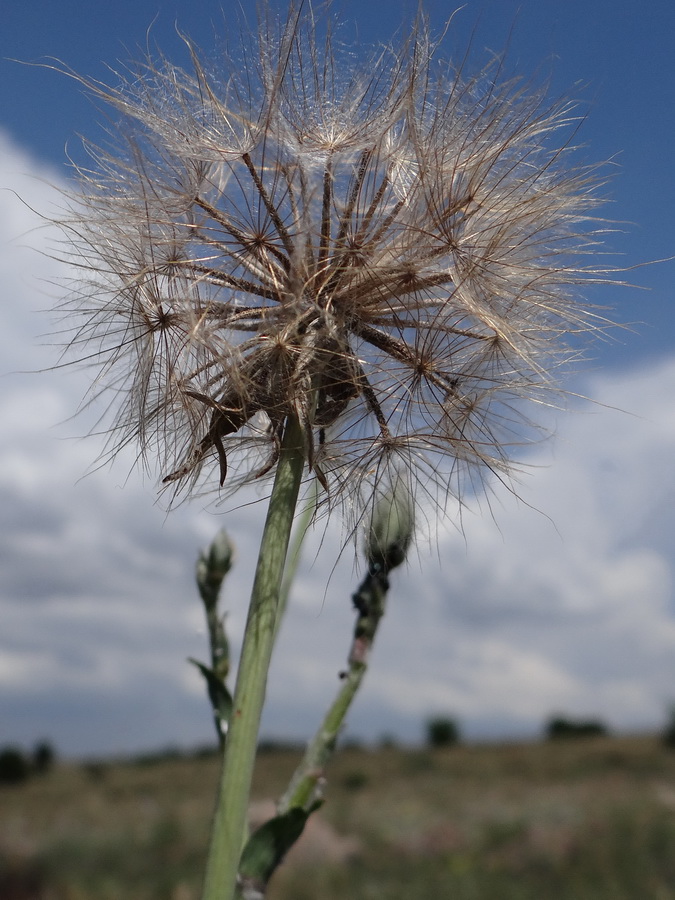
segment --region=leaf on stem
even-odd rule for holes
[[[209,698],[212,705],[215,723],[221,743],[224,741],[233,706],[232,696],[223,682],[218,676],[214,670],[194,658],[188,658],[190,662],[198,668],[206,681]]]
[[[243,890],[250,889],[261,892],[289,850],[302,834],[307,820],[311,814],[322,805],[320,800],[306,810],[296,806],[284,813],[271,819],[258,828],[249,839],[242,854],[239,871],[239,883]]]

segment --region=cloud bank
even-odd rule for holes
[[[518,486],[518,498],[496,487],[492,498],[442,526],[430,544],[421,541],[407,569],[396,575],[365,688],[349,720],[349,733],[371,739],[389,733],[406,740],[418,739],[429,714],[456,715],[469,737],[535,735],[551,713],[600,716],[616,729],[658,728],[672,699],[675,658],[674,548],[675,356],[664,356],[631,370],[588,378],[583,390],[595,401],[560,417],[555,441],[536,450]],[[235,647],[241,634],[263,508],[248,495],[237,498],[241,505],[205,510],[196,502],[167,514],[156,502],[156,486],[133,468],[131,454],[102,470],[94,468],[101,441],[79,439],[88,421],[70,420],[87,387],[83,373],[19,374],[56,364],[58,352],[35,337],[51,327],[42,309],[51,305],[64,271],[50,256],[54,237],[30,208],[50,214],[60,176],[37,163],[5,136],[0,136],[0,273],[4,290],[0,336],[0,494],[0,741],[29,744],[46,736],[65,754],[115,753],[174,744],[189,746],[212,739],[210,715],[199,677],[185,659],[206,656],[206,636],[193,582],[195,555],[222,526],[234,536],[239,561],[226,584],[227,624]],[[271,671],[264,733],[296,740],[308,736],[335,690],[349,644],[352,622],[350,595],[359,581],[350,550],[334,568],[343,537],[337,523],[311,536]]]

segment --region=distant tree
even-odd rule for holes
[[[30,766],[29,762],[23,753],[17,747],[5,747],[0,752],[0,783],[7,784],[16,784],[25,780],[30,774]]]
[[[609,733],[607,726],[599,720],[572,720],[561,716],[557,716],[552,718],[547,722],[545,730],[546,736],[550,739],[592,737],[605,736]]]
[[[55,758],[55,752],[53,746],[47,741],[41,741],[34,747],[32,759],[32,766],[34,771],[39,774],[44,774],[52,768]]]
[[[426,727],[426,741],[428,746],[433,747],[446,747],[456,744],[459,740],[459,728],[457,724],[453,719],[445,717],[434,717],[427,722]]]
[[[669,709],[669,717],[665,728],[662,733],[662,739],[665,746],[671,749],[675,749],[675,704]]]

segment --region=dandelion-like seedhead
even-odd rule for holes
[[[543,94],[512,80],[500,84],[499,64],[472,79],[438,60],[425,23],[419,21],[410,40],[363,60],[341,51],[308,7],[292,8],[283,24],[262,26],[255,57],[242,55],[225,76],[211,74],[191,46],[192,70],[184,72],[164,59],[149,60],[116,88],[93,85],[96,94],[122,114],[115,150],[90,149],[95,165],[79,171],[81,187],[64,227],[82,277],[65,308],[78,319],[71,346],[98,369],[92,392],[109,395],[111,451],[137,440],[143,459],[157,459],[163,484],[178,492],[230,489],[273,473],[284,422],[295,415],[301,423],[309,472],[320,480],[329,499],[346,498],[357,507],[403,477],[411,497],[421,488],[441,502],[460,493],[466,473],[509,473],[512,448],[525,440],[526,400],[541,401],[553,387],[558,366],[571,354],[569,335],[594,329],[594,315],[577,300],[578,285],[601,277],[581,261],[594,248],[593,173],[569,165],[566,144],[575,125],[571,104],[545,105]]]

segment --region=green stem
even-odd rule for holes
[[[293,417],[287,421],[260,549],[243,643],[224,758],[219,797],[213,825],[202,900],[234,900],[238,869],[247,822],[248,806],[259,726],[264,700],[268,670],[278,623],[280,588],[304,464],[303,435],[298,421]]]
[[[295,579],[300,560],[304,541],[317,507],[318,481],[314,479],[304,510],[299,515],[294,532],[291,539],[282,581],[280,594],[278,624],[281,624],[287,604],[290,591]]]
[[[293,808],[299,807],[307,810],[316,799],[324,776],[325,767],[332,755],[346,715],[359,688],[367,668],[365,664],[351,665],[343,681],[342,685],[314,737],[306,749],[302,762],[296,771],[286,792],[277,804],[277,815],[283,815]]]
[[[293,776],[287,790],[277,805],[277,814],[282,815],[296,806],[308,810],[319,797],[326,765],[332,755],[347,713],[366,673],[369,654],[381,619],[384,613],[389,584],[386,572],[378,567],[372,567],[353,599],[358,611],[347,671],[342,674],[342,684],[313,739],[308,746],[301,762]]]

